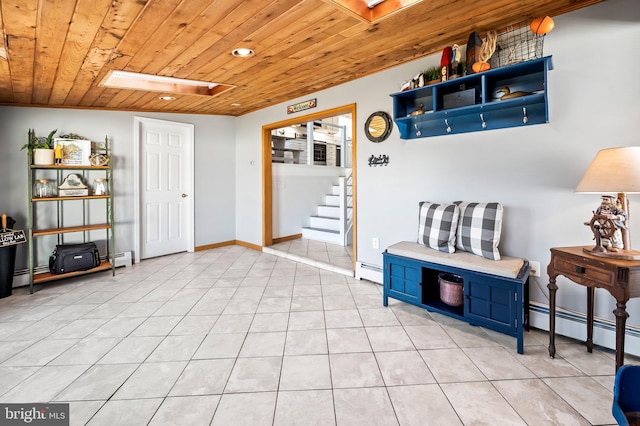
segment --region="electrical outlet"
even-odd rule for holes
[[[531,270],[530,274],[533,276],[539,277],[541,276],[541,272],[540,270],[541,266],[539,261],[529,261],[529,264],[531,268]]]
[[[372,248],[375,249],[379,249],[379,238],[375,237],[373,238],[372,239]]]

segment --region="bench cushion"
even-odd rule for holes
[[[517,278],[525,260],[506,256],[502,256],[500,260],[490,260],[471,253],[458,251],[452,254],[439,252],[414,242],[405,241],[397,243],[387,248],[387,253],[428,262],[436,263],[442,265],[509,278]]]

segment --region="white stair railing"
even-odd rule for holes
[[[353,219],[353,213],[350,218],[348,214],[348,210],[351,206],[349,202],[352,198],[352,173],[349,168],[347,176],[341,177],[339,179],[339,201],[340,233],[340,241],[342,241],[344,246],[348,246],[348,237],[352,227]]]

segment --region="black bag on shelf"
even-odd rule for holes
[[[82,271],[91,269],[100,265],[100,257],[96,244],[92,242],[86,243],[57,245],[49,260],[49,269],[52,274],[60,274],[78,271]]]

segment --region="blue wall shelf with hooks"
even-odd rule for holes
[[[549,56],[466,76],[452,80],[392,94],[394,111],[394,120],[399,129],[402,139],[408,139],[487,130],[547,123],[549,119],[548,110],[548,90],[547,73],[553,69],[551,56]],[[506,96],[500,91],[506,87],[512,96]],[[412,115],[421,106],[424,114]]]

